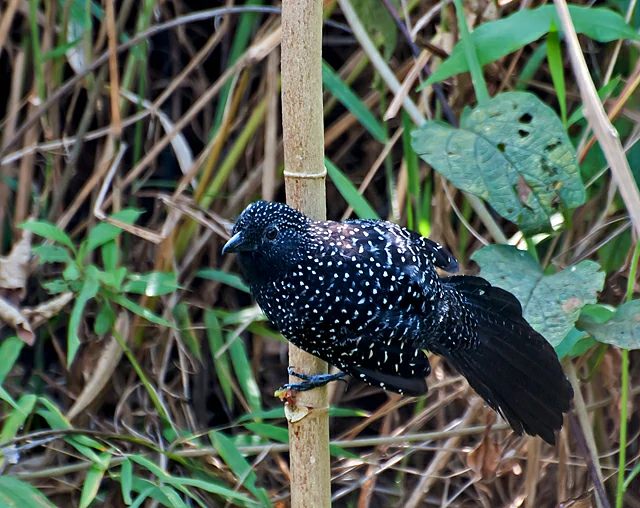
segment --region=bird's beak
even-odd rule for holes
[[[230,253],[234,253],[239,251],[246,250],[244,243],[244,239],[240,231],[230,238],[228,242],[224,246],[222,250],[222,254]]]

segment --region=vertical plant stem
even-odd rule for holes
[[[283,141],[285,168],[285,185],[288,203],[314,219],[324,219],[326,215],[326,202],[323,131],[322,76],[321,69],[322,43],[322,0],[283,0],[282,7],[281,89],[282,93]],[[307,414],[296,422],[289,418],[291,484],[291,508],[329,507],[331,502],[329,446],[328,393],[326,386],[297,394],[297,406],[311,408]],[[327,364],[291,345],[289,353],[289,363],[296,371],[308,374],[327,373]]]
[[[627,435],[627,414],[629,391],[629,351],[622,348],[621,383],[620,433],[619,456],[619,464],[616,493],[616,508],[622,508],[623,504],[625,488],[625,478]],[[640,253],[640,241],[638,239],[633,255],[629,274],[626,297],[627,302],[631,301],[636,278]]]
[[[620,433],[619,456],[619,465],[617,482],[616,503],[616,508],[622,508],[624,496],[624,485],[626,458],[627,434],[627,414],[629,371],[629,351],[622,348],[621,383]]]

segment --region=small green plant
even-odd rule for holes
[[[61,277],[42,283],[44,289],[53,295],[68,291],[75,293],[75,300],[69,322],[67,340],[67,365],[71,366],[80,345],[78,330],[87,303],[94,299],[99,307],[94,324],[94,332],[101,337],[111,330],[116,318],[115,306],[123,307],[155,324],[172,328],[171,323],[139,305],[126,295],[131,294],[146,295],[150,297],[171,293],[179,288],[175,273],[150,272],[143,274],[129,272],[126,267],[122,266],[116,241],[123,231],[119,228],[106,222],[96,225],[79,245],[75,245],[66,233],[49,222],[41,221],[30,221],[21,223],[21,227],[53,242],[47,242],[32,249],[33,254],[38,256],[40,263],[60,263],[64,265]],[[142,212],[131,209],[125,209],[114,214],[112,218],[132,225],[139,217]],[[102,266],[91,260],[91,256],[98,248],[101,252]]]

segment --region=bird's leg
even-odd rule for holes
[[[294,391],[305,391],[324,386],[332,381],[339,380],[348,374],[341,372],[333,374],[325,374],[309,375],[295,372],[291,366],[287,368],[289,375],[290,375],[303,380],[303,383],[286,383],[283,388]]]

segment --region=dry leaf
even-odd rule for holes
[[[0,297],[0,321],[7,324],[16,330],[17,336],[23,341],[30,346],[32,346],[35,339],[35,335],[27,319],[20,309],[14,306],[4,298]]]
[[[558,508],[595,508],[596,506],[592,493],[588,492],[576,498],[567,499],[568,500],[558,504]]]
[[[484,482],[491,481],[495,478],[501,457],[501,451],[499,445],[489,437],[489,432],[490,426],[488,426],[483,438],[479,445],[467,456],[467,463],[470,469],[474,471],[475,475],[475,480]]]
[[[66,415],[68,420],[72,420],[88,407],[101,392],[111,378],[122,356],[123,352],[122,348],[119,343],[112,334],[103,347],[102,352],[91,373],[91,376],[73,405]],[[130,320],[127,311],[121,311],[117,319],[115,325],[115,329],[119,336],[126,340],[129,335]]]
[[[31,324],[33,329],[37,328],[45,322],[59,313],[69,302],[73,300],[74,296],[74,292],[67,291],[56,296],[45,302],[40,304],[33,308],[23,308],[22,314],[30,318]]]
[[[30,231],[24,230],[21,238],[13,247],[10,253],[7,257],[0,257],[0,288],[4,289],[20,291],[20,300],[24,295],[28,274],[28,267],[31,254],[31,246],[32,234]]]

